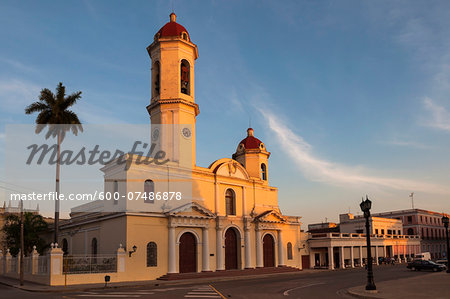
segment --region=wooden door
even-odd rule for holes
[[[309,269],[310,267],[310,259],[309,255],[302,255],[302,269]]]
[[[233,269],[238,269],[238,246],[237,235],[234,229],[231,228],[226,231],[225,236],[225,268],[226,270]]]
[[[264,267],[273,267],[275,266],[274,259],[274,241],[273,237],[269,234],[266,234],[263,239],[263,255]]]
[[[197,272],[197,252],[196,248],[197,246],[195,236],[191,233],[185,233],[180,237],[179,252],[179,273]]]

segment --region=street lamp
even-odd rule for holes
[[[369,200],[367,194],[366,196],[366,200],[362,199],[362,203],[361,201],[360,206],[361,210],[364,212],[364,216],[366,221],[365,227],[366,225],[366,235],[367,257],[367,266],[368,272],[366,290],[376,290],[376,286],[374,282],[372,267],[371,247],[370,236],[370,227],[369,223],[370,211],[372,202]]]
[[[449,236],[448,230],[449,224],[449,217],[445,216],[443,216],[442,219],[442,221],[444,225],[446,234],[446,238],[447,250],[446,254],[447,258],[447,273],[450,273],[450,253]]]

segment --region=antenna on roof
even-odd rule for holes
[[[174,0],[171,0],[172,12],[173,14],[174,12]]]
[[[412,204],[412,209],[414,209],[414,192],[411,192],[409,196],[411,198]]]
[[[251,125],[251,117],[249,114],[249,128],[253,127]]]

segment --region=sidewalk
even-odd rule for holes
[[[376,283],[377,289],[377,293],[372,293],[365,290],[365,286],[352,287],[346,291],[351,295],[360,298],[394,298],[398,299],[405,298],[411,299],[412,298],[431,298],[435,299],[440,298],[450,298],[450,275],[444,271],[442,272],[429,274],[411,278],[406,278],[395,280]]]
[[[145,287],[172,286],[177,285],[202,284],[206,282],[229,281],[235,280],[267,277],[283,275],[303,275],[307,274],[318,273],[330,270],[316,270],[308,269],[297,272],[275,273],[254,275],[238,276],[216,277],[211,277],[191,279],[166,281],[158,280],[124,282],[108,283],[108,288],[122,288]],[[61,286],[51,286],[25,281],[23,286],[20,286],[19,281],[16,279],[0,276],[0,284],[1,284],[27,291],[34,292],[69,292],[86,291],[104,288],[104,283],[100,284],[90,284]]]

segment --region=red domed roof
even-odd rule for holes
[[[170,15],[170,22],[166,23],[158,32],[159,36],[161,37],[165,37],[176,36],[180,37],[182,32],[186,32],[190,40],[189,35],[189,34],[185,28],[181,25],[177,23],[176,22],[176,16],[173,12]]]
[[[247,129],[248,136],[239,143],[242,144],[243,144],[246,150],[247,149],[259,149],[262,143],[260,140],[253,136],[253,130],[254,129],[251,128]]]

